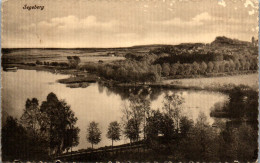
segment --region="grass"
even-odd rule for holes
[[[82,82],[84,83],[76,83],[66,84],[67,87],[72,88],[85,88],[89,86],[90,84],[86,82]]]
[[[108,51],[97,51],[93,52],[93,51],[84,50],[66,49],[68,50],[60,49],[53,50],[43,49],[18,49],[20,50],[13,51],[7,54],[3,53],[2,58],[8,60],[8,62],[13,63],[34,63],[38,60],[42,62],[68,62],[67,57],[68,56],[79,56],[81,60],[81,64],[84,64],[90,62],[98,62],[100,59],[104,62],[110,62],[118,60],[123,60],[126,58],[119,56],[107,56],[107,52],[110,52]]]
[[[58,80],[59,83],[68,84],[83,83],[88,82],[86,83],[91,83],[96,82],[97,78],[94,76],[75,76],[77,77],[72,77],[64,79],[62,79]]]
[[[215,77],[205,78],[201,78],[183,79],[178,79],[164,80],[163,83],[164,84],[178,85],[188,87],[196,87],[198,86],[204,88],[209,87],[213,88],[214,87],[220,87],[226,85],[230,85],[230,84],[238,86],[239,85],[245,85],[253,88],[256,89],[258,88],[258,73],[253,73],[255,74],[248,74],[231,76]]]

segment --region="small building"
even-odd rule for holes
[[[108,52],[107,55],[108,56],[112,57],[116,56],[116,53],[114,52]]]
[[[253,46],[256,46],[254,47],[258,46],[258,38],[256,41],[254,37],[252,37],[252,42],[251,42]]]

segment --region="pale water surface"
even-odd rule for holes
[[[80,142],[77,148],[76,146],[73,150],[91,147],[91,146],[86,140],[86,129],[90,121],[94,121],[98,122],[102,133],[102,139],[100,143],[93,147],[98,147],[107,145],[111,145],[111,141],[106,138],[107,126],[112,121],[121,121],[121,109],[124,102],[119,94],[115,94],[104,87],[100,88],[96,82],[85,88],[68,88],[66,85],[56,82],[58,79],[67,78],[69,75],[53,74],[45,71],[25,70],[19,70],[16,72],[8,72],[2,71],[2,110],[12,116],[18,118],[22,115],[26,99],[36,97],[40,103],[44,100],[46,100],[47,95],[51,92],[53,92],[57,95],[59,99],[65,99],[75,113],[75,116],[78,118],[77,125],[80,129]],[[210,110],[214,105],[215,103],[227,100],[227,96],[221,93],[202,91],[181,91],[175,91],[183,97],[185,101],[183,105],[184,111],[182,112],[195,121],[200,111],[204,112],[208,118],[209,122],[212,124],[215,120],[209,116]],[[164,93],[161,93],[156,100],[152,101],[151,106],[154,109],[161,108],[164,95]],[[116,145],[129,142],[122,137],[122,140],[114,143]]]

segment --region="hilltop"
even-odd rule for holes
[[[251,42],[243,41],[236,39],[226,38],[228,37],[222,36],[218,36],[211,44],[211,45],[220,46],[249,46],[247,47],[253,46]]]

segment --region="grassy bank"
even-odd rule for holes
[[[258,73],[255,73],[251,74],[247,74],[230,76],[216,77],[202,78],[182,79],[177,79],[165,80],[161,83],[168,85],[166,84],[173,85],[187,87],[198,87],[203,89],[206,88],[216,88],[230,85],[234,85],[236,86],[241,85],[245,85],[253,88],[256,89],[258,88]]]
[[[254,89],[258,89],[258,73],[242,74],[234,75],[230,76],[212,77],[184,78],[186,79],[164,79],[160,82],[138,82],[124,83],[112,80],[106,80],[108,79],[98,77],[96,74],[86,72],[82,70],[73,69],[54,66],[46,66],[38,65],[34,66],[19,64],[8,64],[9,67],[17,67],[20,69],[46,71],[54,73],[58,73],[68,75],[72,75],[66,79],[61,79],[57,81],[60,83],[65,84],[69,87],[74,88],[80,87],[85,88],[90,84],[88,83],[93,83],[99,80],[105,85],[109,87],[114,86],[125,87],[144,86],[148,86],[156,88],[173,89],[187,89],[200,90],[223,91],[232,89],[233,86],[243,85],[248,86]]]
[[[90,73],[75,69],[66,68],[54,66],[47,66],[39,65],[33,66],[21,64],[8,64],[8,67],[16,67],[19,69],[31,70],[42,71],[47,71],[53,73],[57,73],[66,75],[70,75],[70,77],[65,79],[61,79],[56,82],[58,82],[64,84],[66,84],[67,87],[74,88],[79,88],[77,87],[85,88],[90,85],[88,84],[90,83],[94,83],[98,80],[98,76],[94,74],[90,74]]]
[[[66,84],[85,83],[83,82],[91,83],[95,83],[97,79],[97,77],[92,75],[88,75],[90,76],[77,76],[64,79],[61,79],[57,81],[60,83]]]
[[[84,88],[88,87],[90,83],[95,83],[98,79],[95,75],[87,74],[89,75],[79,76],[75,76],[64,79],[62,79],[58,80],[59,83],[66,84],[67,87],[74,88]]]

